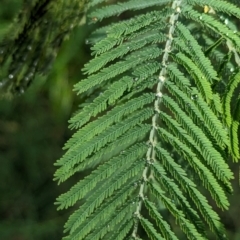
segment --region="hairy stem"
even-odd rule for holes
[[[157,133],[156,135],[158,125],[157,123],[158,115],[160,111],[159,106],[161,101],[162,93],[161,91],[163,86],[166,79],[167,65],[169,53],[171,50],[173,35],[175,29],[175,25],[178,19],[179,15],[181,11],[180,7],[182,0],[175,0],[171,6],[174,11],[171,15],[169,19],[169,24],[168,39],[166,43],[162,60],[162,68],[159,75],[159,81],[157,86],[156,99],[154,105],[155,113],[152,118],[152,129],[150,133],[149,139],[150,145],[147,152],[146,157],[147,163],[143,171],[142,176],[142,180],[139,191],[139,201],[136,208],[135,215],[136,219],[134,228],[132,233],[132,237],[136,239],[138,238],[137,233],[138,231],[139,221],[141,217],[141,212],[142,206],[144,199],[144,193],[147,189],[147,181],[153,176],[149,174],[150,170],[150,164],[153,164],[155,160],[155,147],[157,143]]]

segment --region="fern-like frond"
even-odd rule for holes
[[[164,28],[164,22],[172,11],[172,10],[168,8],[164,8],[163,10],[159,11],[151,11],[148,13],[137,16],[128,20],[122,21],[111,26],[106,29],[105,28],[104,36],[106,36],[106,38],[104,38],[94,46],[92,48],[93,52],[97,51],[98,54],[105,52],[113,48],[114,46],[118,45],[129,38],[131,38],[135,36],[132,34],[142,34],[139,30],[145,30],[143,33],[147,30],[144,28],[148,27],[148,30],[157,26],[159,28]],[[158,24],[161,23],[161,25]]]
[[[172,232],[169,225],[165,222],[160,214],[157,209],[153,202],[151,202],[147,200],[145,200],[144,203],[149,212],[149,213],[154,220],[155,220],[157,225],[161,231],[161,232],[165,239],[177,240],[177,238],[174,233],[175,232]]]
[[[88,5],[90,22],[100,24],[89,38],[93,59],[86,64],[83,70],[86,77],[75,85],[74,90],[79,94],[91,95],[91,101],[81,104],[80,109],[70,120],[70,128],[77,130],[65,145],[66,154],[56,162],[57,170],[54,177],[60,183],[88,168],[88,175],[81,179],[65,193],[59,196],[56,203],[59,209],[77,206],[65,225],[66,239],[113,239],[170,239],[175,240],[179,238],[178,231],[182,231],[187,239],[209,239],[209,228],[218,239],[227,239],[223,224],[206,196],[206,192],[220,209],[225,210],[229,207],[227,194],[232,192],[231,182],[233,175],[226,160],[232,157],[236,162],[239,158],[239,95],[237,94],[239,85],[239,65],[240,39],[235,21],[240,18],[238,7],[225,1],[175,0],[136,0],[107,2],[102,0],[91,0]],[[218,12],[229,14],[229,20],[227,24],[219,17]],[[171,222],[173,217],[179,229]],[[112,24],[105,24],[109,18]],[[209,10],[203,9],[206,4]]]
[[[149,220],[142,217],[141,216],[140,221],[142,226],[146,232],[150,239],[155,240],[164,240],[164,238],[157,232],[153,226],[153,225]]]
[[[137,10],[144,9],[149,7],[153,7],[164,5],[168,3],[171,3],[171,0],[160,0],[162,1],[155,0],[151,0],[146,2],[145,0],[130,0],[130,1],[119,3],[101,8],[98,9],[94,11],[90,14],[90,18],[97,18],[97,20],[101,20],[104,18],[110,17],[111,16],[118,15],[126,11],[133,10]]]
[[[140,160],[121,171],[111,179],[108,179],[108,181],[105,181],[103,185],[99,188],[95,192],[88,200],[80,210],[75,212],[69,219],[65,225],[66,231],[70,230],[71,237],[77,236],[82,238],[88,234],[92,229],[96,226],[92,224],[88,224],[88,220],[86,220],[95,210],[101,206],[105,199],[111,197],[115,191],[119,189],[130,180],[139,174],[139,173],[143,168],[144,162]],[[125,190],[121,193],[126,197],[121,196],[119,199],[118,197],[119,204],[123,203],[130,194],[131,193]],[[116,209],[117,205],[116,203],[111,204],[107,203],[109,209],[112,205],[112,208]],[[100,214],[99,217],[99,221],[103,221],[102,216],[104,215]],[[129,183],[132,188],[134,187],[132,182]],[[97,216],[95,211],[95,214],[91,217],[95,218]],[[106,212],[111,213],[112,211],[107,209]],[[132,208],[131,201],[128,205]],[[94,219],[93,221],[95,224],[96,220]]]
[[[86,64],[84,69],[86,73],[91,74],[97,71],[108,63],[131,52],[142,48],[146,45],[148,45],[154,43],[159,43],[165,40],[165,36],[161,33],[155,31],[158,29],[153,29],[155,30],[149,31],[141,35],[138,35],[134,38],[124,43],[118,47],[111,50],[107,52],[102,54],[97,58],[95,58],[87,64]]]
[[[150,126],[148,125],[138,124],[137,126],[127,131],[123,136],[119,138],[114,142],[110,144],[109,144],[104,148],[98,151],[98,154],[90,157],[80,164],[76,166],[70,171],[64,174],[59,175],[55,174],[55,180],[59,179],[59,183],[66,180],[71,176],[77,172],[84,170],[90,167],[95,166],[101,162],[105,159],[110,157],[114,155],[115,154],[120,154],[120,152],[122,152],[133,143],[140,140],[143,140],[148,132],[149,132]],[[115,147],[118,146],[118,148]]]
[[[121,97],[126,89],[127,86],[124,84],[132,84],[133,80],[128,78],[123,82],[121,78],[121,80],[111,85],[115,88],[113,89],[106,90],[103,94],[98,97],[70,120],[71,126],[78,128],[82,126],[92,118],[90,117],[95,117],[99,113],[107,109],[108,106],[112,104],[117,100],[117,96]],[[125,116],[138,109],[140,109],[145,105],[153,101],[155,97],[151,94],[144,94],[144,95],[122,105],[115,108],[97,121],[92,124],[87,125],[82,129],[76,133],[76,137],[78,140],[81,135],[86,134],[91,138],[93,136],[89,134],[91,130],[95,135],[99,133],[106,128],[112,124],[118,122],[121,118],[121,117]],[[116,90],[110,96],[109,94],[111,90]],[[100,124],[104,129],[99,129]],[[95,128],[98,128],[97,132],[94,131]],[[119,87],[122,86],[123,90]],[[75,138],[75,134],[73,138]]]
[[[161,187],[167,191],[168,191],[170,197],[171,197],[172,201],[179,205],[185,214],[188,219],[190,219],[195,226],[198,232],[200,232],[204,235],[204,226],[198,214],[190,205],[188,199],[184,196],[184,192],[181,191],[179,187],[174,181],[174,180],[168,177],[167,178],[167,174],[164,169],[160,164],[154,163],[151,167],[151,168],[155,174],[155,179],[157,183],[161,185]],[[171,174],[175,177],[174,178],[179,180],[180,183],[186,182],[190,185],[191,181],[186,181],[186,179],[182,181],[181,182],[181,177],[179,178],[176,176],[179,174]],[[181,167],[178,166],[178,170],[181,171]],[[164,234],[166,232],[162,231],[163,235]],[[170,168],[166,169],[170,170],[171,166]],[[184,171],[183,174],[184,176]]]
[[[128,165],[139,158],[143,157],[147,147],[146,145],[140,144],[141,145],[136,145],[118,156],[113,158],[109,161],[100,166],[90,175],[83,180],[78,183],[74,186],[65,194],[60,196],[57,200],[61,205],[60,208],[66,208],[70,206],[72,206],[79,200],[85,197],[86,194],[94,188],[103,180],[107,178],[111,178],[109,177],[114,175],[115,170]]]
[[[232,79],[229,83],[227,87],[227,90],[224,98],[223,99],[223,105],[225,116],[225,120],[228,127],[231,126],[233,119],[232,120],[231,105],[231,101],[233,97],[234,92],[240,84],[240,72],[238,72]]]
[[[192,9],[193,8],[189,6],[185,8],[183,12],[184,16],[197,22],[209,28],[215,32],[222,35],[225,39],[227,39],[231,41],[234,47],[238,51],[240,51],[240,38],[236,33],[235,31],[230,30],[227,26],[216,20],[211,16],[206,14],[199,13],[196,11]]]
[[[195,125],[192,121],[190,117],[188,117],[170,97],[166,96],[165,95],[162,99],[163,103],[173,112],[178,122],[184,127],[187,132],[193,139],[195,144],[199,147],[203,154],[205,159],[213,170],[223,182],[228,182],[231,178],[232,180],[233,176],[232,173],[219,152],[215,150],[212,144],[199,127]]]
[[[187,0],[188,3],[192,4],[196,4],[203,7],[205,6],[209,6],[215,10],[219,12],[223,12],[228,14],[229,15],[233,15],[237,17],[238,18],[240,18],[240,12],[239,8],[236,8],[236,6],[232,4],[225,1],[219,0],[218,1],[212,0],[204,0],[200,1],[196,0]]]
[[[202,124],[204,123],[203,131],[204,131],[206,135],[211,134],[215,141],[217,141],[220,147],[225,148],[225,146],[229,144],[228,140],[229,141],[227,133],[224,129],[223,126],[219,120],[212,112],[206,103],[200,98],[199,97],[198,100],[195,105],[194,103],[193,105],[192,100],[196,95],[198,97],[199,95],[198,91],[194,89],[190,89],[185,87],[182,91],[175,84],[170,81],[169,80],[166,84],[166,88],[173,94],[177,96],[177,100],[183,109],[184,107],[185,111],[187,111],[189,115],[193,117],[193,120],[195,124]],[[196,93],[192,94],[192,92],[193,91]],[[181,74],[180,72],[177,73]]]
[[[152,46],[150,47],[146,47],[138,51],[137,54],[135,53],[129,56],[123,61],[119,61],[119,62],[108,67],[104,68],[97,74],[91,76],[75,85],[75,91],[78,91],[78,95],[79,94],[88,90],[100,84],[105,81],[109,80],[117,76],[118,75],[122,74],[132,68],[134,68],[139,64],[145,61],[145,62],[156,58],[160,56],[162,52],[159,48]]]
[[[184,41],[191,56],[194,60],[196,64],[203,74],[204,77],[211,83],[215,80],[217,79],[217,73],[213,67],[212,66],[210,60],[206,57],[205,56],[200,46],[196,40],[190,33],[190,32],[183,24],[179,23],[177,26],[176,32],[177,31],[178,31],[180,39]],[[202,77],[201,82],[205,83],[204,78],[203,79]]]
[[[240,97],[239,93],[237,98],[236,95],[236,89],[240,89],[240,74],[238,71],[232,78],[229,82],[227,86],[227,90],[224,97],[223,98],[223,107],[225,115],[225,121],[230,130],[230,135],[231,143],[230,141],[231,146],[230,151],[232,156],[237,162],[240,157],[239,144],[239,129],[240,117],[239,110],[239,95]],[[236,101],[236,105],[234,110],[233,104],[232,101]]]
[[[159,186],[153,183],[150,183],[149,185],[150,189],[157,199],[161,200],[162,202],[169,210],[173,215],[182,229],[190,239],[206,239],[200,234],[199,234],[194,225],[187,219],[186,218],[183,212],[177,208],[177,207],[169,198],[165,196],[164,192],[159,188]]]
[[[178,53],[177,55],[173,57],[175,61],[184,66],[194,80],[202,96],[209,104],[213,97],[211,86],[209,82],[207,80],[203,75],[200,69],[194,64],[192,60],[183,54],[182,53]]]

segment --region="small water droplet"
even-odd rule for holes
[[[30,51],[32,50],[32,46],[30,45],[26,48]]]
[[[191,106],[190,102],[189,104],[188,102],[186,105],[186,108],[190,108]]]
[[[127,47],[128,51],[130,48],[128,45]]]
[[[93,16],[92,21],[97,22],[98,18],[96,17],[94,17]]]
[[[24,55],[24,57],[23,55],[21,59],[24,63],[27,59],[27,55]]]
[[[227,26],[229,22],[230,21],[226,18],[224,22]]]
[[[13,79],[14,78],[13,74],[9,74],[8,78],[9,76],[9,79]]]
[[[196,94],[192,94],[191,97],[191,99],[195,101],[196,100],[198,99],[198,95]]]
[[[165,77],[161,75],[160,77],[159,75],[159,80],[162,82],[164,82],[166,78]]]
[[[89,44],[90,43],[88,39],[86,39],[85,42],[85,44]]]
[[[31,71],[29,74],[29,77],[33,77],[34,75],[33,71],[32,73]]]
[[[138,81],[138,79],[140,78],[136,77],[132,80],[137,81]]]
[[[202,16],[199,16],[199,19],[202,20]]]
[[[226,131],[228,131],[228,129],[227,125],[223,125],[223,129]]]
[[[140,215],[136,212],[134,212],[133,215],[134,218],[138,218],[138,215]]]
[[[230,68],[230,72],[234,72],[234,68],[232,68],[234,67]]]

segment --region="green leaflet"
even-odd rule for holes
[[[231,80],[228,85],[226,93],[223,99],[223,106],[225,115],[225,119],[227,126],[231,126],[232,122],[231,104],[231,101],[233,97],[234,92],[240,84],[240,72],[238,72]]]
[[[142,226],[145,230],[146,231],[148,236],[153,240],[163,240],[164,238],[157,232],[153,226],[153,224],[146,219],[144,218],[140,218],[140,221]]]
[[[136,37],[122,44],[118,47],[111,50],[107,52],[102,54],[96,58],[92,59],[88,64],[86,64],[84,69],[83,69],[86,73],[91,74],[97,71],[103,67],[108,63],[120,57],[122,57],[131,52],[140,49],[146,45],[154,43],[159,43],[165,40],[165,36],[161,33],[157,32],[155,28],[154,31],[150,32],[150,31],[146,33]]]
[[[224,146],[229,144],[228,142],[229,140],[226,132],[223,127],[221,123],[205,102],[200,98],[198,93],[195,91],[198,97],[197,101],[193,101],[193,96],[195,95],[189,94],[191,90],[186,88],[183,89],[183,91],[180,91],[178,87],[174,86],[176,85],[170,82],[172,81],[168,81],[166,84],[167,89],[173,94],[177,96],[178,98],[177,100],[183,109],[184,107],[185,109],[192,118],[196,125],[197,124],[204,124],[205,126],[203,126],[203,130],[207,135],[210,131],[210,133],[215,139],[219,144],[219,146],[226,147]],[[207,129],[205,128],[206,125]]]
[[[78,183],[70,189],[67,193],[60,196],[57,200],[61,205],[60,209],[61,208],[66,208],[73,205],[79,200],[85,197],[85,195],[103,180],[108,178],[114,174],[115,170],[128,165],[139,158],[142,158],[144,154],[146,151],[147,146],[142,144],[138,144],[140,145],[136,145],[118,156],[111,159],[107,162],[101,165],[90,175],[83,180]]]
[[[214,212],[212,210],[210,205],[208,205],[204,197],[197,189],[193,182],[187,178],[187,176],[181,168],[177,166],[168,154],[164,149],[158,149],[158,155],[160,159],[161,160],[165,161],[165,164],[169,164],[167,167],[171,175],[173,175],[182,186],[182,188],[186,188],[186,191],[189,193],[190,197],[197,206],[197,207],[202,214],[202,217],[205,218],[211,228],[213,228],[217,233],[221,235],[220,231],[223,231],[218,227],[220,226],[219,219],[218,215]],[[205,201],[195,201],[195,197],[196,194],[203,200]],[[213,215],[215,218],[215,220],[212,219]],[[217,199],[221,201],[221,198]],[[176,166],[171,166],[171,164]],[[168,158],[167,162],[166,158]],[[162,159],[165,158],[164,160]]]
[[[70,230],[70,234],[74,233],[78,235],[79,233],[75,231],[83,222],[84,225],[84,220],[92,214],[96,209],[96,208],[100,206],[106,198],[108,198],[113,195],[116,190],[121,189],[121,186],[130,182],[128,181],[140,173],[143,168],[143,161],[139,161],[129,166],[123,171],[118,174],[104,183],[100,188],[98,188],[94,195],[91,196],[91,199],[85,203],[83,207],[76,211],[69,219],[65,226],[66,229],[65,232]],[[123,193],[125,197],[126,196],[129,195],[129,192],[125,190]],[[120,197],[119,201],[124,201],[124,197]],[[130,183],[133,188],[132,180]],[[89,229],[85,231],[89,232],[91,230]]]
[[[90,18],[97,18],[97,20],[101,20],[104,18],[110,17],[111,16],[120,14],[126,11],[133,10],[138,10],[154,6],[162,5],[172,2],[169,0],[160,0],[162,1],[154,0],[147,1],[141,0],[130,0],[130,1],[123,3],[118,3],[114,5],[106,6],[108,7],[98,9],[92,13],[90,14]]]
[[[113,236],[109,237],[109,240],[117,240],[124,239],[131,229],[133,225],[133,220],[131,220],[129,221],[123,225],[121,224],[122,225],[120,229],[116,229],[116,232],[113,234],[111,235]]]
[[[140,63],[154,59],[160,56],[162,52],[159,48],[153,46],[151,47],[145,47],[145,50],[139,50],[136,55],[136,53],[133,54],[129,56],[123,61],[119,61],[119,62],[108,67],[104,68],[97,74],[91,76],[75,85],[75,91],[78,91],[78,95],[79,94],[88,90],[98,85],[103,82],[111,79],[117,76],[117,75],[125,73],[128,69],[134,68]]]
[[[172,198],[172,202],[174,202],[181,206],[187,218],[190,219],[196,228],[199,233],[200,231],[203,235],[204,233],[204,226],[199,216],[195,210],[191,208],[191,207],[187,199],[184,195],[184,192],[181,191],[179,187],[174,181],[174,180],[166,176],[167,174],[164,169],[158,164],[154,163],[151,167],[151,168],[154,172],[156,177],[156,183],[161,184],[162,188],[169,192],[169,194]],[[173,237],[169,234],[168,227],[164,226],[164,229],[162,229],[163,226],[159,226],[162,232],[165,236]],[[160,160],[164,163],[163,159],[159,158]],[[156,218],[155,217],[156,221],[160,221],[160,220]],[[164,222],[161,224],[166,225]],[[167,227],[166,231],[163,230]]]
[[[190,53],[192,58],[194,58],[196,64],[201,71],[210,83],[214,82],[212,81],[216,79],[217,79],[217,73],[212,66],[210,60],[207,58],[205,56],[198,43],[190,33],[190,32],[185,26],[180,23],[177,26],[177,31],[179,32],[180,38],[181,39],[183,39]]]
[[[110,142],[115,140],[123,134],[129,129],[137,125],[137,124],[142,122],[150,117],[152,113],[152,109],[142,109],[144,110],[140,111],[135,115],[134,115],[130,118],[124,121],[123,121],[116,126],[112,126],[105,131],[101,134],[99,134],[92,142],[91,140],[87,141],[83,144],[81,146],[77,146],[72,149],[69,150],[64,157],[58,160],[57,165],[62,167],[58,169],[59,174],[65,173],[72,170],[71,169],[75,165],[83,161],[84,161],[85,158],[89,156],[95,151],[95,152],[99,150]]]
[[[202,96],[206,101],[208,104],[213,99],[211,86],[210,84],[204,76],[200,69],[194,64],[192,60],[183,54],[182,53],[178,53],[177,55],[173,57],[176,62],[183,65],[195,81],[196,84]]]
[[[147,125],[139,124],[139,125],[127,131],[126,134],[122,136],[112,143],[107,146],[107,147],[100,150],[99,150],[97,155],[94,155],[86,159],[86,161],[82,162],[67,173],[62,174],[58,176],[57,175],[57,171],[55,175],[55,180],[59,179],[59,182],[62,182],[66,180],[75,173],[83,170],[97,165],[101,162],[110,157],[120,153],[123,151],[132,144],[143,139],[149,131],[150,127],[151,126]],[[116,146],[118,146],[117,150]]]
[[[162,217],[159,213],[157,209],[151,201],[145,200],[144,203],[147,208],[148,209],[150,214],[156,221],[159,228],[160,228],[162,233],[164,237],[164,239],[168,239],[175,240],[178,238],[175,235],[171,230],[168,224],[164,221]]]
[[[238,18],[240,18],[240,12],[239,8],[236,8],[236,6],[232,4],[225,1],[220,0],[216,1],[212,0],[204,0],[200,1],[194,0],[187,0],[187,2],[191,4],[195,4],[199,5],[203,7],[206,5],[210,6],[215,10],[219,12],[224,12],[230,15],[233,15],[237,17]]]
[[[187,236],[194,239],[204,239],[197,231],[194,225],[191,224],[185,217],[183,212],[177,209],[176,205],[168,198],[167,198],[162,190],[156,184],[152,183],[148,186],[150,186],[150,189],[155,196],[163,202],[163,203],[169,210],[174,216],[180,225],[180,226]]]
[[[133,82],[132,79],[127,78],[122,81],[121,80],[115,84],[111,84],[114,89],[107,91],[98,97],[91,103],[84,108],[83,110],[78,113],[70,120],[71,126],[77,126],[74,128],[79,128],[89,121],[92,116],[96,116],[99,113],[107,109],[107,105],[114,103],[117,95],[122,96],[124,91],[121,91],[121,86],[125,91],[128,83],[129,85]],[[103,117],[93,123],[86,126],[84,128],[77,132],[77,134],[73,136],[73,138],[77,137],[78,139],[84,134],[88,135],[91,139],[91,134],[89,135],[90,129],[93,133],[96,127],[99,129],[100,122],[103,129],[107,127],[111,124],[117,122],[124,116],[136,110],[142,108],[146,104],[153,102],[154,96],[150,94],[145,94],[138,98],[128,102],[123,105],[118,106],[111,111],[110,111]],[[101,130],[96,130],[96,134],[101,132]],[[115,91],[112,94],[111,90]],[[126,83],[126,85],[123,84]]]
[[[183,111],[179,109],[178,105],[170,98],[164,95],[163,99],[164,105],[171,109],[172,112],[174,113],[177,120],[185,128],[189,135],[193,137],[195,144],[199,146],[204,155],[205,159],[207,160],[210,165],[213,164],[213,168],[219,176],[224,182],[225,182],[229,181],[226,179],[232,179],[233,177],[232,173],[219,152],[215,150],[208,138],[203,134],[199,127],[192,123],[192,121]]]
[[[205,25],[207,27],[216,32],[221,34],[224,38],[230,40],[234,46],[237,50],[238,52],[240,49],[240,39],[238,35],[236,35],[235,31],[230,30],[229,28],[220,22],[215,20],[214,18],[209,15],[205,14],[201,14],[193,10],[191,6],[185,8],[183,13],[186,17]]]
[[[207,179],[208,185],[205,185],[212,195],[214,199],[220,207],[225,208],[227,208],[229,205],[228,201],[224,192],[221,186],[214,177],[209,170],[205,167],[203,165],[200,161],[195,166],[198,164],[202,175]],[[181,188],[186,190],[184,186],[189,185],[194,186],[194,184],[190,182],[192,181],[186,179],[187,174],[184,171],[180,172],[181,168],[180,165],[174,163],[173,159],[170,156],[164,149],[157,149],[157,154],[160,159],[167,170],[170,171],[172,176],[177,179],[176,180],[181,186]],[[200,180],[205,181],[205,178]],[[194,157],[193,153],[191,157]],[[196,158],[193,160],[197,161]],[[177,170],[174,169],[179,169],[177,173]],[[178,174],[181,173],[180,175]]]

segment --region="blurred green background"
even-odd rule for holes
[[[58,240],[62,238],[63,225],[67,218],[69,212],[65,211],[58,212],[53,204],[56,198],[67,189],[76,181],[76,176],[66,183],[59,186],[52,180],[55,169],[53,163],[63,154],[62,147],[71,134],[67,127],[67,121],[80,103],[72,91],[73,84],[82,77],[80,69],[89,57],[89,46],[84,43],[88,35],[88,28],[80,27],[72,32],[69,40],[64,43],[48,77],[38,77],[25,94],[10,100],[0,99],[0,239],[7,240]],[[240,240],[240,190],[238,180],[239,170],[236,163],[231,165],[236,177],[233,182],[235,190],[235,195],[230,197],[231,207],[229,211],[223,213],[217,210],[221,216],[228,231],[229,239],[234,240]],[[0,0],[0,41],[14,18],[21,7],[22,0]]]
[[[78,101],[72,91],[73,86],[81,77],[81,68],[89,56],[89,47],[85,45],[85,38],[88,33],[86,27],[80,27],[72,32],[69,40],[65,42],[61,48],[58,56],[51,71],[47,77],[37,77],[26,93],[13,99],[8,99],[0,98],[0,240],[39,240],[45,239],[58,240],[62,238],[63,227],[68,215],[67,211],[57,211],[54,205],[56,197],[72,186],[76,179],[72,179],[68,182],[59,186],[52,180],[55,169],[53,165],[56,160],[61,157],[63,153],[62,148],[66,140],[72,135],[68,127],[68,120],[73,112],[77,109]],[[0,41],[8,29],[8,28],[21,7],[22,0],[0,0]]]

